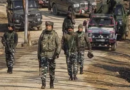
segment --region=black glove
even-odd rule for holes
[[[88,59],[89,57],[90,59],[94,57],[94,55],[90,52],[88,52],[87,57],[88,55]]]
[[[60,58],[59,57],[59,55],[56,55],[56,59]]]
[[[55,59],[59,58],[59,54],[57,52],[55,55]]]
[[[64,52],[65,56],[67,53],[65,50]]]

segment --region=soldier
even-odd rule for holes
[[[103,4],[103,2],[101,2],[96,5],[96,9],[95,9],[94,13],[103,14],[108,14],[108,5],[107,4]]]
[[[77,61],[77,46],[75,38],[76,40],[76,33],[74,33],[74,27],[75,26],[71,25],[69,26],[68,27],[68,33],[64,34],[62,38],[62,44],[63,46],[62,47],[66,56],[66,61],[67,65],[68,73],[70,77],[70,80],[76,80],[77,79],[76,74],[77,76],[77,70],[78,72],[77,68],[78,70]]]
[[[77,58],[78,43],[77,35],[78,34],[74,33],[74,27],[75,26],[71,25],[69,26],[68,27],[68,33],[63,35],[62,40],[62,47],[66,56],[66,60],[68,72],[69,77],[70,75],[70,80],[77,80],[78,65]],[[89,57],[90,56],[93,54],[89,53]]]
[[[9,24],[8,27],[8,31],[4,33],[4,34],[2,38],[2,42],[3,46],[5,46],[6,61],[6,64],[8,68],[7,73],[12,74],[13,72],[13,67],[15,59],[14,57],[15,49],[17,45],[18,41],[18,36],[16,32],[14,30],[13,24]]]
[[[83,74],[83,70],[84,58],[84,53],[86,46],[86,44],[89,50],[88,54],[89,52],[91,56],[92,52],[91,54],[91,45],[88,39],[87,34],[85,34],[85,32],[83,30],[83,26],[81,23],[78,27],[78,31],[76,32],[78,36],[78,63],[80,67],[80,74]],[[91,58],[91,57],[90,56],[90,58]]]
[[[45,89],[46,85],[46,75],[49,69],[50,81],[50,88],[54,88],[54,85],[53,85],[55,77],[55,59],[58,58],[61,50],[61,44],[59,38],[57,34],[53,29],[53,22],[47,21],[46,24],[46,29],[44,30],[43,31],[39,39],[38,50],[39,67],[40,69],[41,75],[42,85],[41,89]]]
[[[117,3],[116,0],[107,0],[108,8],[108,13],[111,14],[113,12],[114,8],[115,7]]]
[[[64,20],[62,27],[62,32],[64,33],[62,34],[67,33],[67,29],[69,25],[70,25],[74,26],[75,22],[72,12],[68,12],[67,16]]]

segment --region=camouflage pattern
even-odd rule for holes
[[[83,68],[84,64],[84,51],[79,51],[78,54],[78,59],[77,57],[78,63],[79,68]]]
[[[103,3],[99,4],[101,3],[97,4],[96,8],[94,12],[95,13],[97,13],[100,14],[98,13],[103,14],[108,14],[108,5],[106,4],[101,4]]]
[[[78,47],[78,51],[84,51],[86,47],[87,48],[89,48],[87,49],[91,51],[91,45],[89,41],[88,37],[86,33],[82,31],[82,32],[77,31],[76,33],[77,35],[77,41]]]
[[[67,65],[68,75],[74,75],[72,76],[77,75],[78,69],[77,57],[77,53],[70,53],[70,55],[68,57],[67,61]]]
[[[74,26],[75,22],[74,18],[66,17],[64,20],[62,27],[62,31],[63,33],[67,33],[69,31],[67,30],[68,26],[72,25],[70,26]]]
[[[116,0],[107,0],[108,10],[109,15],[111,13],[113,13],[114,8],[116,5],[117,4]]]
[[[53,30],[50,31],[44,30],[41,35],[39,39],[38,48],[38,53],[39,65],[41,76],[41,78],[45,83],[46,79],[46,75],[49,70],[51,84],[54,80],[55,76],[55,57],[60,54],[61,48],[61,46],[59,38],[56,32]]]
[[[62,38],[62,47],[65,53],[66,57],[66,61],[67,65],[68,75],[71,75],[69,76],[74,75],[72,76],[77,75],[77,70],[78,72],[77,68],[78,70],[77,59],[77,43],[76,39],[77,37],[76,33],[72,32],[73,33],[64,34],[64,36]]]
[[[47,32],[49,31],[44,30],[41,35],[39,39],[38,50],[38,59],[40,59],[40,57],[54,58],[55,56],[55,54],[59,54],[61,50],[61,45],[60,40],[57,33],[53,30],[51,32]]]
[[[86,33],[82,31],[82,32],[77,31],[76,34],[77,32],[78,39],[77,37],[78,45],[78,59],[77,57],[79,68],[80,68],[80,72],[83,71],[84,57],[84,52],[86,48],[86,46],[91,53],[91,45],[88,39],[87,34],[84,34]],[[79,24],[79,26],[80,26],[80,25]]]
[[[40,70],[41,74],[39,75],[41,75],[41,79],[45,81],[46,79],[46,75],[48,71],[50,75],[50,79],[53,80],[55,79],[55,65],[56,67],[55,60],[54,59],[50,59],[43,57],[41,57],[40,64]]]
[[[6,57],[5,55],[6,59],[6,63],[7,67],[13,67],[14,65],[15,60],[14,56],[14,52],[10,52],[6,52]],[[12,50],[14,51],[14,49]]]
[[[15,49],[17,45],[18,41],[18,36],[16,32],[12,31],[12,32],[9,31],[7,32],[3,35],[2,42],[5,47],[5,52],[6,56],[5,54],[6,59],[6,63],[7,67],[13,67],[15,59],[14,57]],[[8,45],[9,46],[6,45],[7,43]]]

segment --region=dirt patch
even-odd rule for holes
[[[93,86],[97,88],[101,88],[101,90],[128,90],[130,89],[129,85],[130,87],[130,76],[129,78],[130,74],[130,40],[129,38],[126,40],[122,41],[118,41],[118,44],[117,51],[113,52],[109,51],[107,56],[103,57],[98,57],[98,58],[94,60],[92,65],[89,65],[89,67],[87,71],[86,72],[87,78],[86,76],[86,81]]]
[[[4,51],[2,50],[4,49],[0,49],[0,55],[2,55]]]
[[[94,63],[93,64],[89,66],[89,68],[86,72],[87,76],[86,79],[88,83],[97,88],[101,88],[101,90],[129,90],[130,88],[129,89],[130,82],[129,84],[130,78],[129,79],[130,73],[130,71],[129,73],[130,69],[130,63],[127,62],[130,62],[129,59],[123,57],[123,58],[119,56],[119,57],[111,55],[112,56],[106,57],[99,57],[98,59],[94,60]]]

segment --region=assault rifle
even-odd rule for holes
[[[6,49],[7,47],[8,51],[12,54],[13,57],[13,52],[14,52],[11,46],[9,41],[5,39],[4,35],[2,38],[2,42]]]

